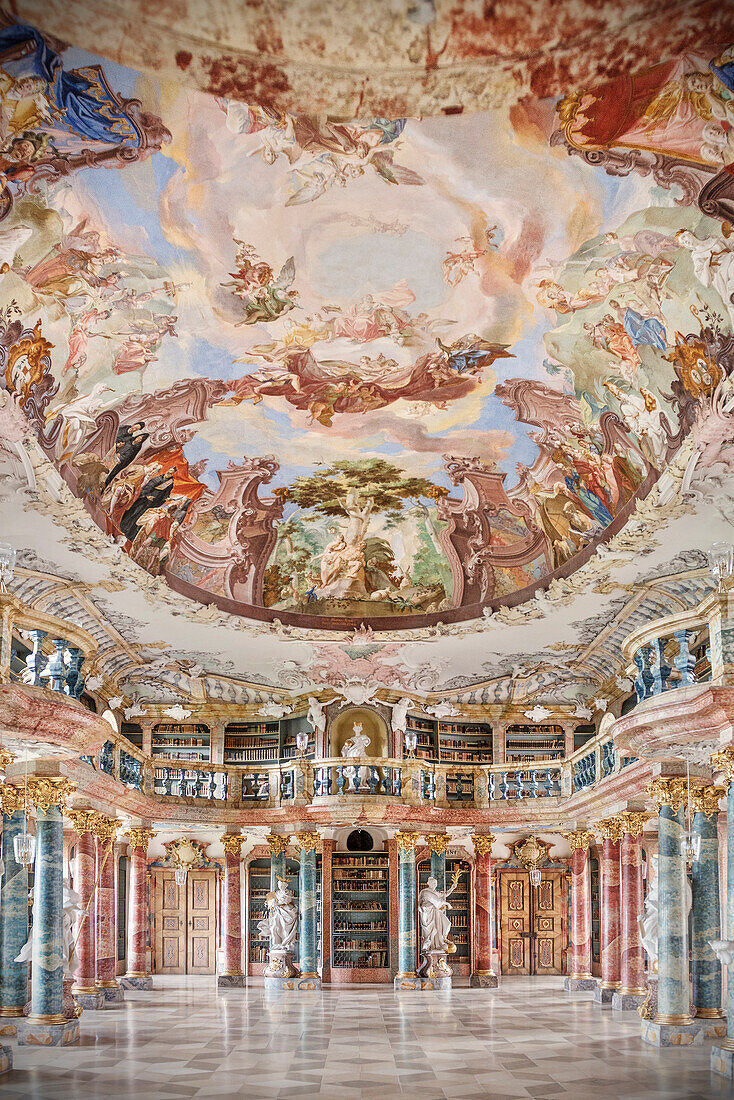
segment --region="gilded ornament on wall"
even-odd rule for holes
[[[63,808],[68,797],[77,790],[77,786],[65,777],[58,776],[54,777],[33,778],[28,780],[28,793],[29,801],[34,804],[39,811],[46,812],[52,807]]]
[[[481,856],[491,854],[492,849],[495,839],[494,834],[489,833],[485,834],[473,834],[471,838],[474,848],[476,854]]]
[[[286,835],[271,834],[265,837],[270,848],[271,857],[276,857],[286,852],[290,843],[290,837]]]
[[[590,844],[594,839],[594,832],[585,830],[575,830],[566,833],[562,833],[563,838],[567,840],[572,850],[581,849],[587,852]]]
[[[131,850],[141,849],[146,852],[149,842],[155,835],[155,831],[147,828],[139,828],[135,829],[131,829],[123,836],[128,840]]]

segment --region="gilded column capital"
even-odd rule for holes
[[[22,787],[11,784],[5,784],[0,787],[0,802],[2,805],[2,812],[9,816],[20,810],[24,809],[25,802],[24,797],[24,791]]]
[[[496,838],[492,833],[484,834],[473,834],[471,838],[476,855],[486,855],[491,854],[492,848]]]
[[[64,808],[67,799],[78,787],[63,776],[48,777],[32,778],[27,781],[29,801],[33,803],[39,811],[46,812],[52,807]]]
[[[92,834],[101,842],[113,840],[117,831],[121,824],[117,819],[109,818],[98,812],[91,827]]]
[[[148,847],[149,841],[156,835],[154,830],[147,828],[132,828],[122,835],[128,840],[129,845],[132,850],[141,849],[146,852]]]
[[[72,823],[77,834],[80,836],[85,833],[93,833],[97,815],[96,811],[88,809],[67,809],[64,814]]]
[[[425,834],[425,838],[431,852],[437,855],[441,855],[445,854],[446,850],[449,845],[451,837],[447,834]]]
[[[718,813],[720,799],[725,796],[726,791],[723,787],[711,786],[702,786],[691,791],[691,802],[693,810],[704,814],[709,817]]]
[[[734,778],[734,746],[729,745],[725,748],[714,753],[710,756],[710,762],[715,769],[724,773],[726,781],[727,787]]]
[[[0,749],[0,771],[4,771],[7,767],[17,759],[17,755],[5,749]]]
[[[221,838],[222,845],[226,854],[239,856],[245,837],[241,834],[223,834]]]
[[[289,835],[271,834],[265,837],[270,848],[271,857],[276,857],[286,852],[290,844],[290,839]]]
[[[631,811],[625,811],[618,815],[621,827],[622,834],[627,834],[635,838],[639,838],[642,834],[644,826],[650,815],[641,812]]]
[[[622,824],[619,817],[615,816],[608,819],[600,821],[594,828],[595,833],[602,837],[602,839],[607,839],[613,842],[617,842],[621,839],[622,833]]]
[[[419,834],[411,831],[400,831],[396,833],[395,838],[397,844],[398,850],[413,853],[418,845],[420,840]]]
[[[293,838],[297,847],[303,851],[316,851],[320,844],[321,839],[318,831],[308,831],[294,834]]]
[[[653,780],[647,784],[647,791],[651,798],[660,806],[668,805],[676,813],[687,804],[687,780],[682,777],[666,778],[660,777]]]
[[[574,830],[569,832],[560,834],[569,842],[572,851],[579,849],[588,852],[590,843],[594,840],[594,831],[582,830]]]

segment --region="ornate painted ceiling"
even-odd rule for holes
[[[536,688],[551,696],[610,678],[607,655],[595,666],[588,647],[658,579],[682,572],[665,597],[688,607],[707,582],[701,550],[729,530],[727,486],[734,274],[734,129],[734,60],[713,5],[681,5],[675,22],[656,65],[612,72],[599,51],[578,48],[579,68],[530,73],[554,44],[538,15],[536,50],[508,94],[461,102],[493,109],[434,117],[396,117],[369,85],[354,122],[342,109],[353,93],[336,89],[333,115],[298,112],[294,88],[311,108],[322,94],[295,79],[311,62],[292,24],[280,47],[294,79],[257,102],[242,102],[246,81],[206,95],[199,60],[173,79],[168,39],[133,40],[100,6],[82,29],[82,4],[68,4],[68,36],[51,4],[37,29],[21,22],[0,27],[0,377],[6,482],[0,519],[32,569],[105,589],[96,600],[128,644],[174,645],[177,661],[201,648],[222,673],[283,688],[312,672],[368,678],[431,690],[473,691],[490,681],[514,679],[527,656],[548,675]],[[483,58],[492,82],[513,50],[510,31],[488,62],[481,34],[471,58],[456,15],[444,55],[465,74]],[[577,33],[593,39],[602,19],[621,37],[660,15],[642,5],[608,5]],[[414,34],[445,32],[446,9],[437,2],[434,22],[411,18],[381,59],[396,69]],[[203,40],[192,6],[175,33]],[[118,65],[136,52],[158,79]],[[94,31],[102,60],[63,40],[88,44]],[[438,114],[436,85],[425,80],[428,111]]]

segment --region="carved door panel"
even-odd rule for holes
[[[154,873],[155,887],[154,891],[155,947],[155,971],[164,974],[182,974],[186,972],[186,945],[187,939],[186,916],[186,886],[179,887],[175,882],[173,871],[159,870]]]
[[[214,871],[191,870],[187,877],[188,903],[188,935],[187,974],[214,974],[216,967],[216,877]]]
[[[525,871],[512,869],[498,873],[500,884],[501,963],[501,970],[504,975],[530,974],[532,963],[532,932],[529,873]]]
[[[564,872],[544,872],[540,885],[532,888],[533,963],[532,972],[536,974],[560,975],[563,971],[563,949],[565,934],[565,924],[564,919],[565,897],[563,886]]]

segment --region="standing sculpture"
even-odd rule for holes
[[[324,734],[327,722],[325,710],[325,704],[323,704],[314,696],[310,696],[308,700],[309,704],[309,709],[307,713],[307,721],[312,727],[316,739],[317,747],[319,742],[319,736]]]
[[[258,923],[258,931],[261,937],[269,939],[269,961],[265,971],[265,976],[281,978],[292,976],[296,973],[293,963],[293,954],[298,925],[298,909],[295,897],[285,879],[278,878],[276,889],[269,892],[265,897],[269,915]]]
[[[421,976],[441,984],[449,984],[452,972],[448,966],[446,956],[455,953],[457,947],[451,939],[451,922],[447,911],[452,908],[447,900],[457,887],[461,871],[457,870],[454,874],[449,890],[439,890],[436,877],[429,877],[427,884],[419,893],[418,908],[421,936],[421,949],[422,961],[418,971]]]
[[[353,727],[353,735],[344,742],[340,755],[344,758],[355,758],[364,756],[371,742],[371,738],[364,733],[362,723],[354,722]],[[353,765],[344,768],[344,774],[352,782],[352,791],[358,791],[361,783],[362,773],[365,769]]]

